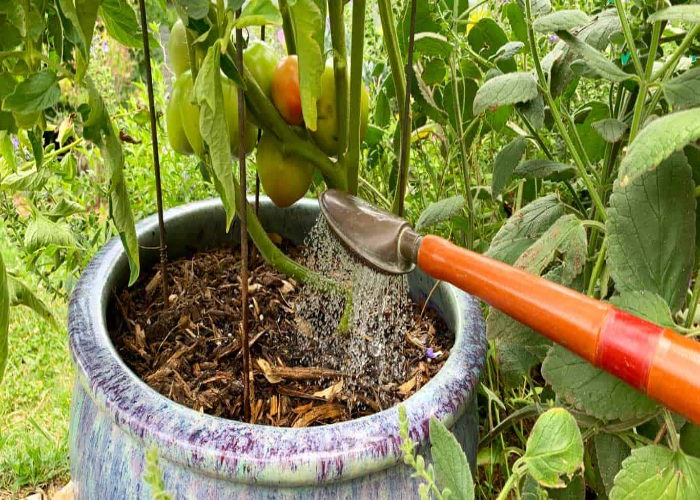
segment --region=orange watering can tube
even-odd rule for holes
[[[617,309],[610,304],[599,301],[524,271],[464,249],[436,236],[425,236],[420,244],[417,261],[419,267],[431,276],[450,283],[477,297],[561,345],[596,366],[615,376],[700,426],[700,343],[682,336],[670,329],[664,328]]]

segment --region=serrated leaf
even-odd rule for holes
[[[646,291],[634,291],[630,292],[624,292],[619,295],[612,297],[609,301],[616,307],[659,325],[670,328],[675,328],[675,324],[672,317],[672,314],[667,304],[662,297],[654,293]]]
[[[28,191],[37,191],[43,188],[46,183],[51,176],[51,172],[46,167],[38,171],[34,169],[22,171],[10,174],[3,178],[0,188],[9,192]]]
[[[452,197],[441,200],[428,206],[420,216],[415,226],[416,230],[426,229],[439,223],[447,221],[460,212],[465,203],[465,198],[461,195],[457,195]]]
[[[513,172],[519,163],[526,149],[527,143],[526,139],[522,137],[518,137],[500,150],[495,159],[491,186],[492,196],[495,200],[501,193],[506,186]]]
[[[473,112],[476,116],[487,109],[510,104],[514,104],[529,101],[535,98],[538,94],[537,85],[536,81],[531,73],[517,72],[519,73],[510,73],[494,77],[484,83],[478,90],[475,96],[473,106]]]
[[[686,455],[680,451],[674,451],[663,446],[653,445],[634,449],[630,456],[623,463],[623,468],[615,479],[615,484],[610,494],[610,500],[641,499],[648,499],[663,500],[700,498],[700,459]]]
[[[700,138],[700,108],[695,108],[666,115],[653,121],[644,127],[629,147],[627,152],[620,165],[618,178],[623,186],[635,179],[638,175],[653,169],[675,152],[684,148],[687,144]]]
[[[675,108],[681,109],[696,106],[700,104],[700,67],[694,67],[677,77],[661,83],[661,87],[668,102]]]
[[[565,486],[560,476],[572,474],[583,466],[583,441],[574,417],[562,408],[554,408],[542,414],[536,422],[530,434],[522,460],[526,463],[528,472],[540,484],[547,487],[560,487]]]
[[[447,58],[452,51],[452,44],[448,41],[446,37],[440,34],[432,32],[415,33],[415,52],[430,56],[437,56],[443,58]]]
[[[674,22],[680,22],[690,24],[700,23],[700,5],[696,4],[690,4],[688,5],[674,5],[654,13],[648,17],[648,22],[651,23],[664,20]]]
[[[508,59],[512,59],[515,55],[521,52],[525,45],[523,42],[517,41],[509,42],[499,48],[492,58],[497,61]]]
[[[550,349],[542,365],[541,372],[546,381],[552,386],[558,397],[582,411],[597,418],[608,420],[620,420],[624,421],[652,416],[657,410],[657,405],[643,394],[615,377],[591,365],[586,361],[558,345],[554,345]]]
[[[295,25],[296,38],[299,67],[299,82],[303,116],[307,128],[314,132],[317,128],[317,101],[321,93],[321,76],[325,68],[325,62],[323,53],[325,30],[325,1],[319,0],[296,0],[291,9]]]
[[[452,493],[450,498],[456,500],[474,500],[474,488],[472,476],[467,458],[460,444],[448,429],[438,420],[432,417],[430,421],[430,431],[431,451],[436,478],[441,489],[449,488]]]
[[[639,291],[644,290],[658,294],[669,304],[672,313],[682,305],[691,274],[695,254],[696,204],[691,170],[683,153],[674,154],[655,169],[634,177],[624,187],[620,181],[614,184],[606,226],[608,237],[607,261],[617,289],[621,291]]]
[[[29,308],[49,323],[55,330],[59,330],[59,326],[49,307],[29,289],[23,282],[8,274],[8,287],[11,307],[21,305]]]
[[[535,159],[522,162],[517,167],[514,172],[515,177],[542,179],[556,181],[566,180],[574,176],[576,171],[574,167],[554,161],[546,159]]]
[[[584,60],[587,65],[601,77],[614,82],[621,82],[633,78],[633,75],[626,73],[618,67],[592,46],[565,31],[560,31],[556,33],[570,48],[577,56]]]
[[[589,23],[590,19],[587,14],[579,10],[559,10],[538,18],[533,23],[533,28],[535,32],[546,33],[560,31],[569,31],[577,27]]]
[[[630,447],[620,438],[617,435],[600,432],[594,435],[595,448],[598,470],[600,474],[606,494],[609,495],[613,487],[615,477],[621,469],[623,461],[628,457],[631,451]]]
[[[17,84],[12,93],[5,98],[2,104],[2,109],[22,113],[30,113],[46,109],[56,104],[60,97],[60,90],[56,73],[50,70],[43,70],[30,75],[24,80]]]
[[[10,297],[9,296],[8,278],[4,262],[0,251],[0,382],[2,381],[8,353],[9,318]]]
[[[565,209],[556,196],[552,194],[533,201],[511,216],[493,238],[489,249],[485,255],[511,265],[515,263],[520,255],[536,241],[561,217],[565,214]]]
[[[240,17],[235,21],[235,28],[243,28],[251,26],[278,25],[282,25],[282,18],[279,9],[269,0],[249,0],[242,9]]]
[[[620,141],[628,127],[627,124],[617,119],[604,119],[591,124],[594,129],[605,141],[613,143]]]
[[[125,46],[139,49],[143,48],[143,41],[140,24],[137,20],[136,13],[126,0],[103,0],[100,2],[99,13],[100,17],[109,35],[118,42]]]
[[[228,129],[225,115],[222,86],[220,74],[220,51],[216,42],[215,45],[209,48],[196,79],[194,90],[195,97],[200,106],[200,120],[199,125],[202,136],[208,146],[213,170],[215,187],[220,196],[226,212],[226,230],[229,230],[236,211],[235,192]]]
[[[201,19],[205,17],[209,11],[210,5],[210,0],[174,0],[174,3],[189,17],[193,19]]]

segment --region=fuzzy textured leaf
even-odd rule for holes
[[[243,28],[251,26],[278,25],[282,25],[282,18],[279,9],[269,0],[249,0],[242,9],[240,17],[235,21],[235,28]]]
[[[627,152],[620,165],[618,177],[623,187],[639,175],[655,168],[664,160],[675,152],[684,148],[687,144],[700,138],[700,107],[687,110],[676,112],[654,120],[643,128],[629,147]]]
[[[576,55],[582,59],[593,70],[601,77],[614,82],[621,82],[633,77],[633,75],[624,72],[608,59],[600,52],[592,46],[576,37],[565,31],[560,31],[556,33],[570,48]]]
[[[533,28],[535,32],[546,33],[560,31],[569,31],[577,27],[589,23],[590,19],[587,14],[579,10],[559,10],[538,18],[533,23]]]
[[[661,86],[665,96],[668,101],[674,108],[681,109],[696,106],[700,104],[700,67],[695,67],[690,69],[681,75],[668,81],[662,82]]]
[[[12,111],[22,113],[30,113],[46,109],[56,104],[60,97],[60,91],[57,74],[50,70],[42,70],[29,76],[24,80],[16,85],[13,92],[5,98],[2,104],[2,108],[7,111]]]
[[[664,20],[674,22],[680,22],[690,24],[700,23],[700,5],[696,4],[691,4],[687,5],[674,5],[662,10],[656,12],[649,16],[648,21],[650,23]]]
[[[322,0],[297,0],[291,6],[295,27],[299,67],[299,82],[303,116],[307,128],[312,131],[317,130],[317,101],[321,94],[321,76],[325,68],[325,63],[323,49],[324,45],[326,10],[326,2]]]
[[[538,93],[536,81],[531,73],[517,72],[519,73],[509,73],[497,76],[485,82],[478,90],[474,99],[473,108],[474,115],[478,115],[486,109],[493,108],[509,104],[514,104],[529,101],[537,97]]]
[[[214,174],[214,181],[215,187],[221,198],[226,212],[226,230],[229,230],[236,211],[235,191],[228,130],[228,126],[226,121],[220,72],[220,52],[217,41],[214,46],[210,47],[199,71],[194,87],[195,98],[200,105],[200,121],[199,125],[202,136],[208,146]]]
[[[622,467],[623,461],[630,455],[631,449],[622,439],[615,435],[600,432],[594,435],[594,439],[598,470],[600,474],[606,494],[609,495],[613,487],[615,477]]]
[[[485,255],[511,265],[515,263],[520,255],[526,250],[546,232],[553,223],[565,214],[565,208],[554,194],[538,198],[538,199],[527,205],[510,217],[493,238],[489,249]]]
[[[442,222],[450,220],[454,216],[459,214],[465,203],[465,199],[461,194],[430,204],[420,216],[415,226],[416,230],[426,229]]]
[[[436,478],[441,489],[449,488],[452,493],[450,497],[455,500],[474,500],[474,488],[472,476],[467,458],[460,444],[448,429],[438,420],[433,417],[430,421],[430,431],[431,451]]]
[[[501,149],[495,159],[491,186],[492,196],[495,200],[501,193],[506,186],[513,172],[519,163],[526,149],[527,143],[526,139],[522,137],[518,137],[512,141]]]
[[[527,465],[529,474],[542,485],[548,487],[561,487],[565,485],[560,476],[572,474],[583,466],[583,441],[575,418],[563,408],[554,408],[542,414],[535,423],[528,439],[523,460]]]
[[[675,326],[670,309],[664,299],[658,295],[654,293],[646,291],[634,291],[630,292],[624,292],[610,299],[610,302],[618,308],[662,326],[670,328],[674,328]]]
[[[11,275],[8,275],[8,287],[11,306],[15,306],[22,305],[32,310],[50,324],[55,330],[59,330],[59,326],[49,307],[39,298],[21,281]]]
[[[615,479],[615,484],[610,494],[610,500],[643,499],[654,499],[663,500],[700,498],[700,459],[686,455],[680,451],[674,451],[663,446],[653,445],[634,449],[630,456],[623,463],[623,468]]]
[[[518,165],[514,172],[515,177],[542,179],[556,181],[566,180],[574,176],[576,171],[572,166],[546,159],[533,159],[522,162]]]
[[[521,52],[525,45],[523,42],[517,41],[512,41],[514,42],[509,42],[499,48],[496,53],[491,57],[497,61],[508,59],[512,59],[515,55]]]
[[[683,152],[674,154],[655,169],[634,177],[623,186],[621,182],[616,182],[611,196],[607,222],[608,244],[607,261],[618,291],[649,291],[662,297],[669,305],[672,312],[676,311],[683,303],[691,274],[695,253],[696,203],[691,169]]]
[[[603,119],[592,124],[592,126],[597,133],[606,141],[612,143],[618,142],[623,136],[628,127],[627,124],[617,119]]]
[[[526,102],[517,104],[516,107],[531,124],[535,130],[539,131],[543,127],[545,119],[545,113],[544,100],[541,94],[538,94],[536,98]]]
[[[531,12],[533,19],[539,16],[547,14],[552,11],[552,6],[550,0],[531,0]],[[516,0],[516,4],[525,12],[526,12],[525,0]]]
[[[9,319],[9,312],[10,302],[8,282],[8,278],[4,262],[0,251],[0,383],[2,380],[5,367],[7,361],[8,349]]]

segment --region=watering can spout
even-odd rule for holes
[[[401,274],[411,271],[415,265],[434,278],[448,282],[486,302],[600,368],[615,376],[700,426],[700,343],[618,309],[608,303],[599,301],[530,273],[457,246],[437,236],[421,236],[403,219],[377,208],[365,201],[338,190],[328,190],[319,197],[321,210],[333,232],[353,252],[379,270],[391,274]]]

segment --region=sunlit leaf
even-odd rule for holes
[[[533,28],[535,32],[546,33],[560,31],[569,31],[577,27],[589,23],[590,19],[587,14],[579,10],[559,10],[538,18],[533,23]]]
[[[101,20],[110,36],[123,45],[134,48],[143,48],[143,40],[140,26],[133,9],[126,0],[101,0],[100,5],[99,12]]]
[[[12,111],[20,113],[30,113],[43,110],[53,106],[57,103],[60,97],[60,91],[57,74],[50,70],[43,70],[32,74],[16,85],[13,92],[5,98],[2,104],[2,108],[7,111]]]
[[[450,497],[455,500],[474,500],[474,486],[469,464],[460,444],[448,429],[438,420],[433,417],[430,421],[430,432],[431,450],[435,471],[435,476],[441,489],[449,488],[452,493]]]
[[[251,26],[278,25],[282,25],[282,18],[279,9],[269,0],[249,0],[244,6],[239,17],[235,23],[235,28],[243,28]]]
[[[78,246],[77,242],[70,230],[63,226],[53,222],[37,211],[35,211],[33,220],[29,224],[26,229],[24,241],[25,249],[30,252],[36,251],[51,245],[55,245],[59,247],[72,248]]]
[[[437,224],[448,220],[460,213],[466,199],[461,195],[457,195],[431,204],[420,216],[416,224],[416,230],[427,229]]]
[[[528,101],[537,97],[538,93],[536,80],[531,73],[509,73],[492,78],[484,83],[478,90],[474,99],[473,108],[473,113],[477,115],[487,109],[512,104]]]
[[[49,323],[55,330],[59,329],[58,323],[47,305],[38,297],[21,281],[11,275],[8,275],[8,286],[11,306],[16,306],[21,305],[29,308]]]
[[[700,23],[700,5],[696,4],[691,4],[687,5],[674,5],[662,10],[657,11],[648,17],[648,22],[651,23],[664,20],[674,22],[680,22],[690,24]]]

